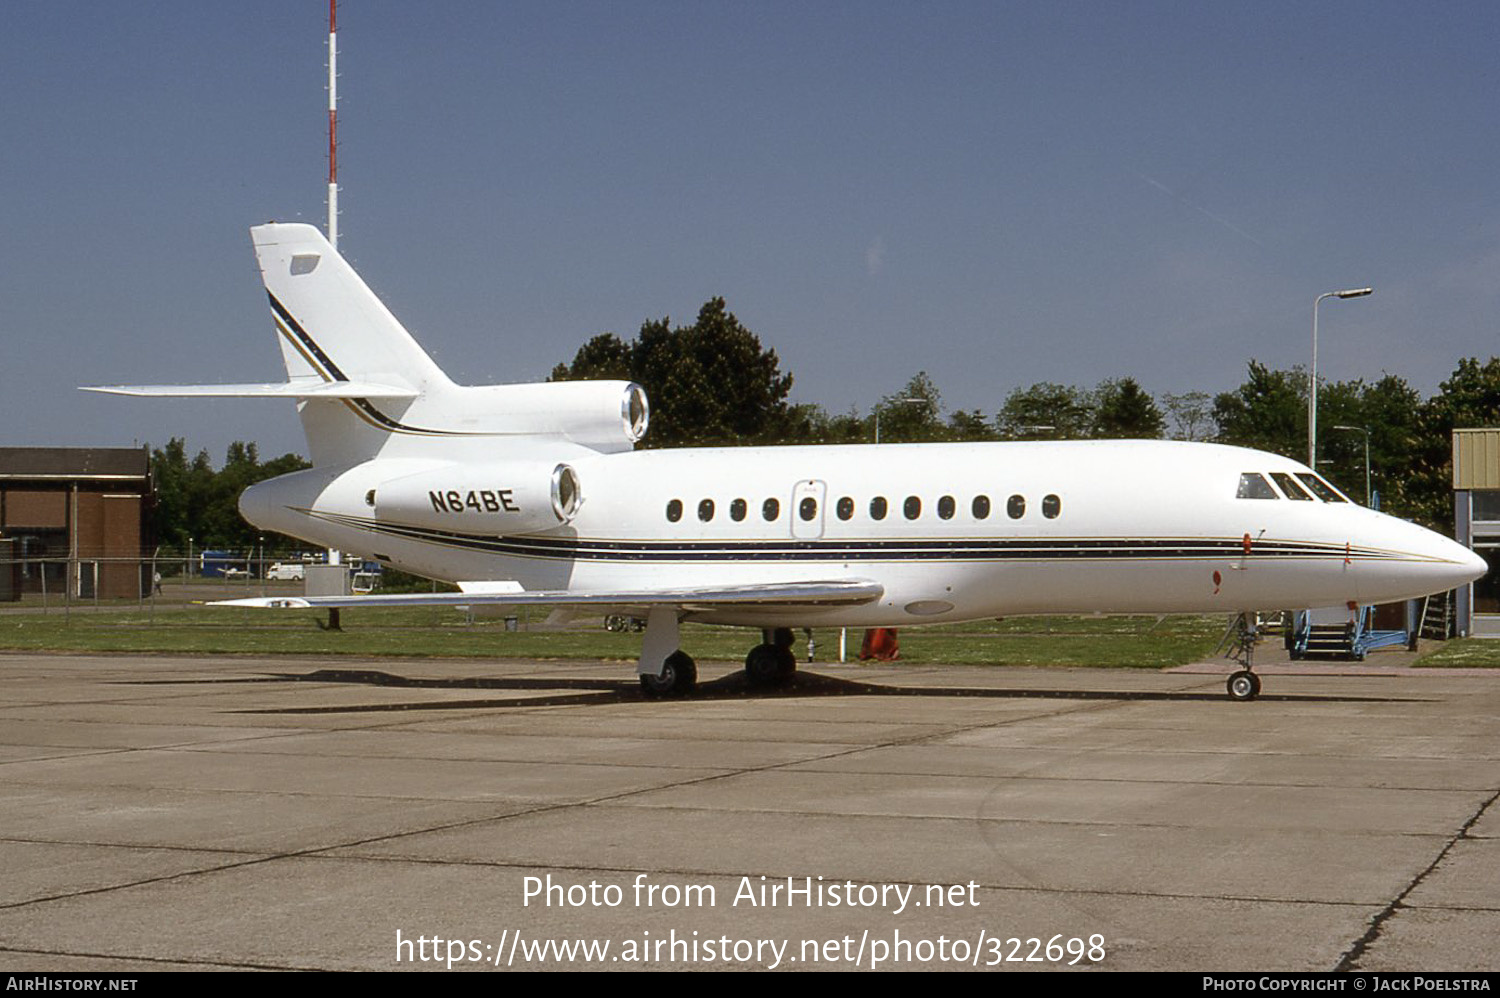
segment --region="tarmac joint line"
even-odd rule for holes
[[[1404,901],[1442,862],[1457,842],[1469,837],[1469,832],[1482,816],[1500,797],[1500,790],[1489,797],[1447,841],[1430,864],[1416,875],[1390,903],[1372,919],[1368,930],[1343,956],[1333,969],[1334,973],[1358,971],[1360,960],[1372,944],[1378,940],[1385,925],[1390,919],[1405,908]]]

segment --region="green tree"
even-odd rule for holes
[[[186,551],[190,537],[194,547],[246,551],[254,548],[263,535],[271,548],[298,543],[281,535],[267,534],[243,520],[238,511],[238,499],[244,489],[257,482],[311,466],[296,454],[288,454],[263,464],[259,459],[256,444],[237,441],[229,446],[223,468],[215,472],[206,451],[201,451],[189,462],[183,438],[172,438],[164,448],[152,450],[151,467],[156,499],[151,518],[157,541],[166,547]]]
[[[1213,406],[1213,417],[1218,429],[1217,439],[1221,442],[1268,451],[1296,459],[1306,458],[1306,375],[1298,369],[1287,371],[1272,371],[1258,361],[1251,360],[1248,379],[1234,391],[1217,394]]]
[[[619,378],[637,381],[647,389],[651,405],[650,446],[716,445],[780,442],[811,431],[805,411],[799,417],[786,400],[794,378],[780,372],[776,352],[767,348],[728,311],[724,299],[715,297],[703,305],[693,325],[672,327],[669,318],[644,322],[635,340],[626,345],[611,333],[594,337],[578,351],[572,364],[556,366],[551,380],[577,380],[589,378]]]
[[[1172,425],[1172,438],[1187,441],[1204,441],[1213,437],[1214,429],[1212,414],[1212,396],[1203,391],[1191,391],[1181,394],[1163,394],[1162,404]]]
[[[1365,496],[1365,431],[1369,440],[1369,475],[1372,491],[1379,493],[1381,509],[1398,516],[1434,523],[1419,490],[1413,492],[1410,470],[1419,445],[1424,404],[1418,392],[1399,377],[1387,374],[1372,385],[1361,381],[1331,384],[1319,397],[1320,472],[1326,473],[1354,498]],[[1444,508],[1451,509],[1451,497],[1445,480],[1442,499]],[[1339,430],[1340,426],[1356,428],[1352,430]],[[1326,393],[1330,405],[1323,405]]]
[[[1094,416],[1091,436],[1097,439],[1158,439],[1163,435],[1165,421],[1161,411],[1150,394],[1144,391],[1132,377],[1102,381],[1094,393]]]
[[[812,444],[844,444],[869,442],[868,422],[853,409],[843,414],[831,415],[821,406],[809,403],[802,403],[791,406],[784,442]]]
[[[1015,389],[1007,397],[995,419],[997,429],[1002,437],[1008,439],[1058,439],[1085,438],[1089,436],[1094,422],[1095,408],[1091,394],[1076,387],[1043,382],[1023,389]]]
[[[604,333],[591,338],[577,353],[571,365],[558,364],[553,370],[549,380],[554,381],[577,380],[637,380],[633,376],[631,348],[612,333]]]
[[[948,438],[958,441],[968,441],[979,442],[993,440],[995,436],[995,431],[984,414],[978,410],[967,411],[959,409],[950,415],[947,427]]]
[[[877,405],[881,442],[926,442],[943,439],[947,434],[939,416],[941,405],[940,393],[932,379],[924,370],[916,374],[896,393],[884,396]]]
[[[1451,436],[1454,429],[1500,426],[1500,357],[1482,363],[1476,358],[1462,359],[1448,380],[1441,383],[1438,394],[1429,399],[1418,414],[1416,440],[1409,459],[1409,468],[1401,494],[1408,507],[1406,514],[1428,525],[1451,533],[1453,525],[1452,493]]]
[[[207,452],[201,451],[190,461],[187,456],[184,438],[172,438],[165,447],[153,450],[151,456],[151,471],[154,490],[154,503],[151,515],[152,531],[160,544],[185,551],[190,537],[196,543],[205,536],[202,530],[201,512],[208,501],[214,474]]]

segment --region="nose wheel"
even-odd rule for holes
[[[1261,630],[1257,616],[1249,613],[1240,613],[1231,620],[1217,651],[1225,651],[1225,657],[1236,660],[1243,668],[1231,674],[1226,683],[1226,690],[1231,699],[1242,702],[1253,700],[1259,695],[1261,688],[1260,678],[1252,671],[1253,650],[1260,639]]]
[[[1236,701],[1247,701],[1255,699],[1260,692],[1261,687],[1260,678],[1249,669],[1233,672],[1227,680],[1226,687],[1229,696]]]

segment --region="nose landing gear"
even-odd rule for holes
[[[1231,699],[1243,702],[1255,699],[1261,691],[1261,680],[1252,670],[1253,649],[1260,639],[1259,621],[1254,614],[1240,613],[1230,624],[1219,646],[1221,650],[1228,647],[1225,657],[1234,659],[1245,667],[1230,674],[1226,683],[1226,691]]]

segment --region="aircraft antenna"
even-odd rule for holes
[[[337,55],[336,32],[336,16],[337,0],[329,0],[328,75],[328,170],[327,236],[329,242],[336,250],[338,246],[337,167],[337,140],[336,136],[337,118],[336,59]]]

